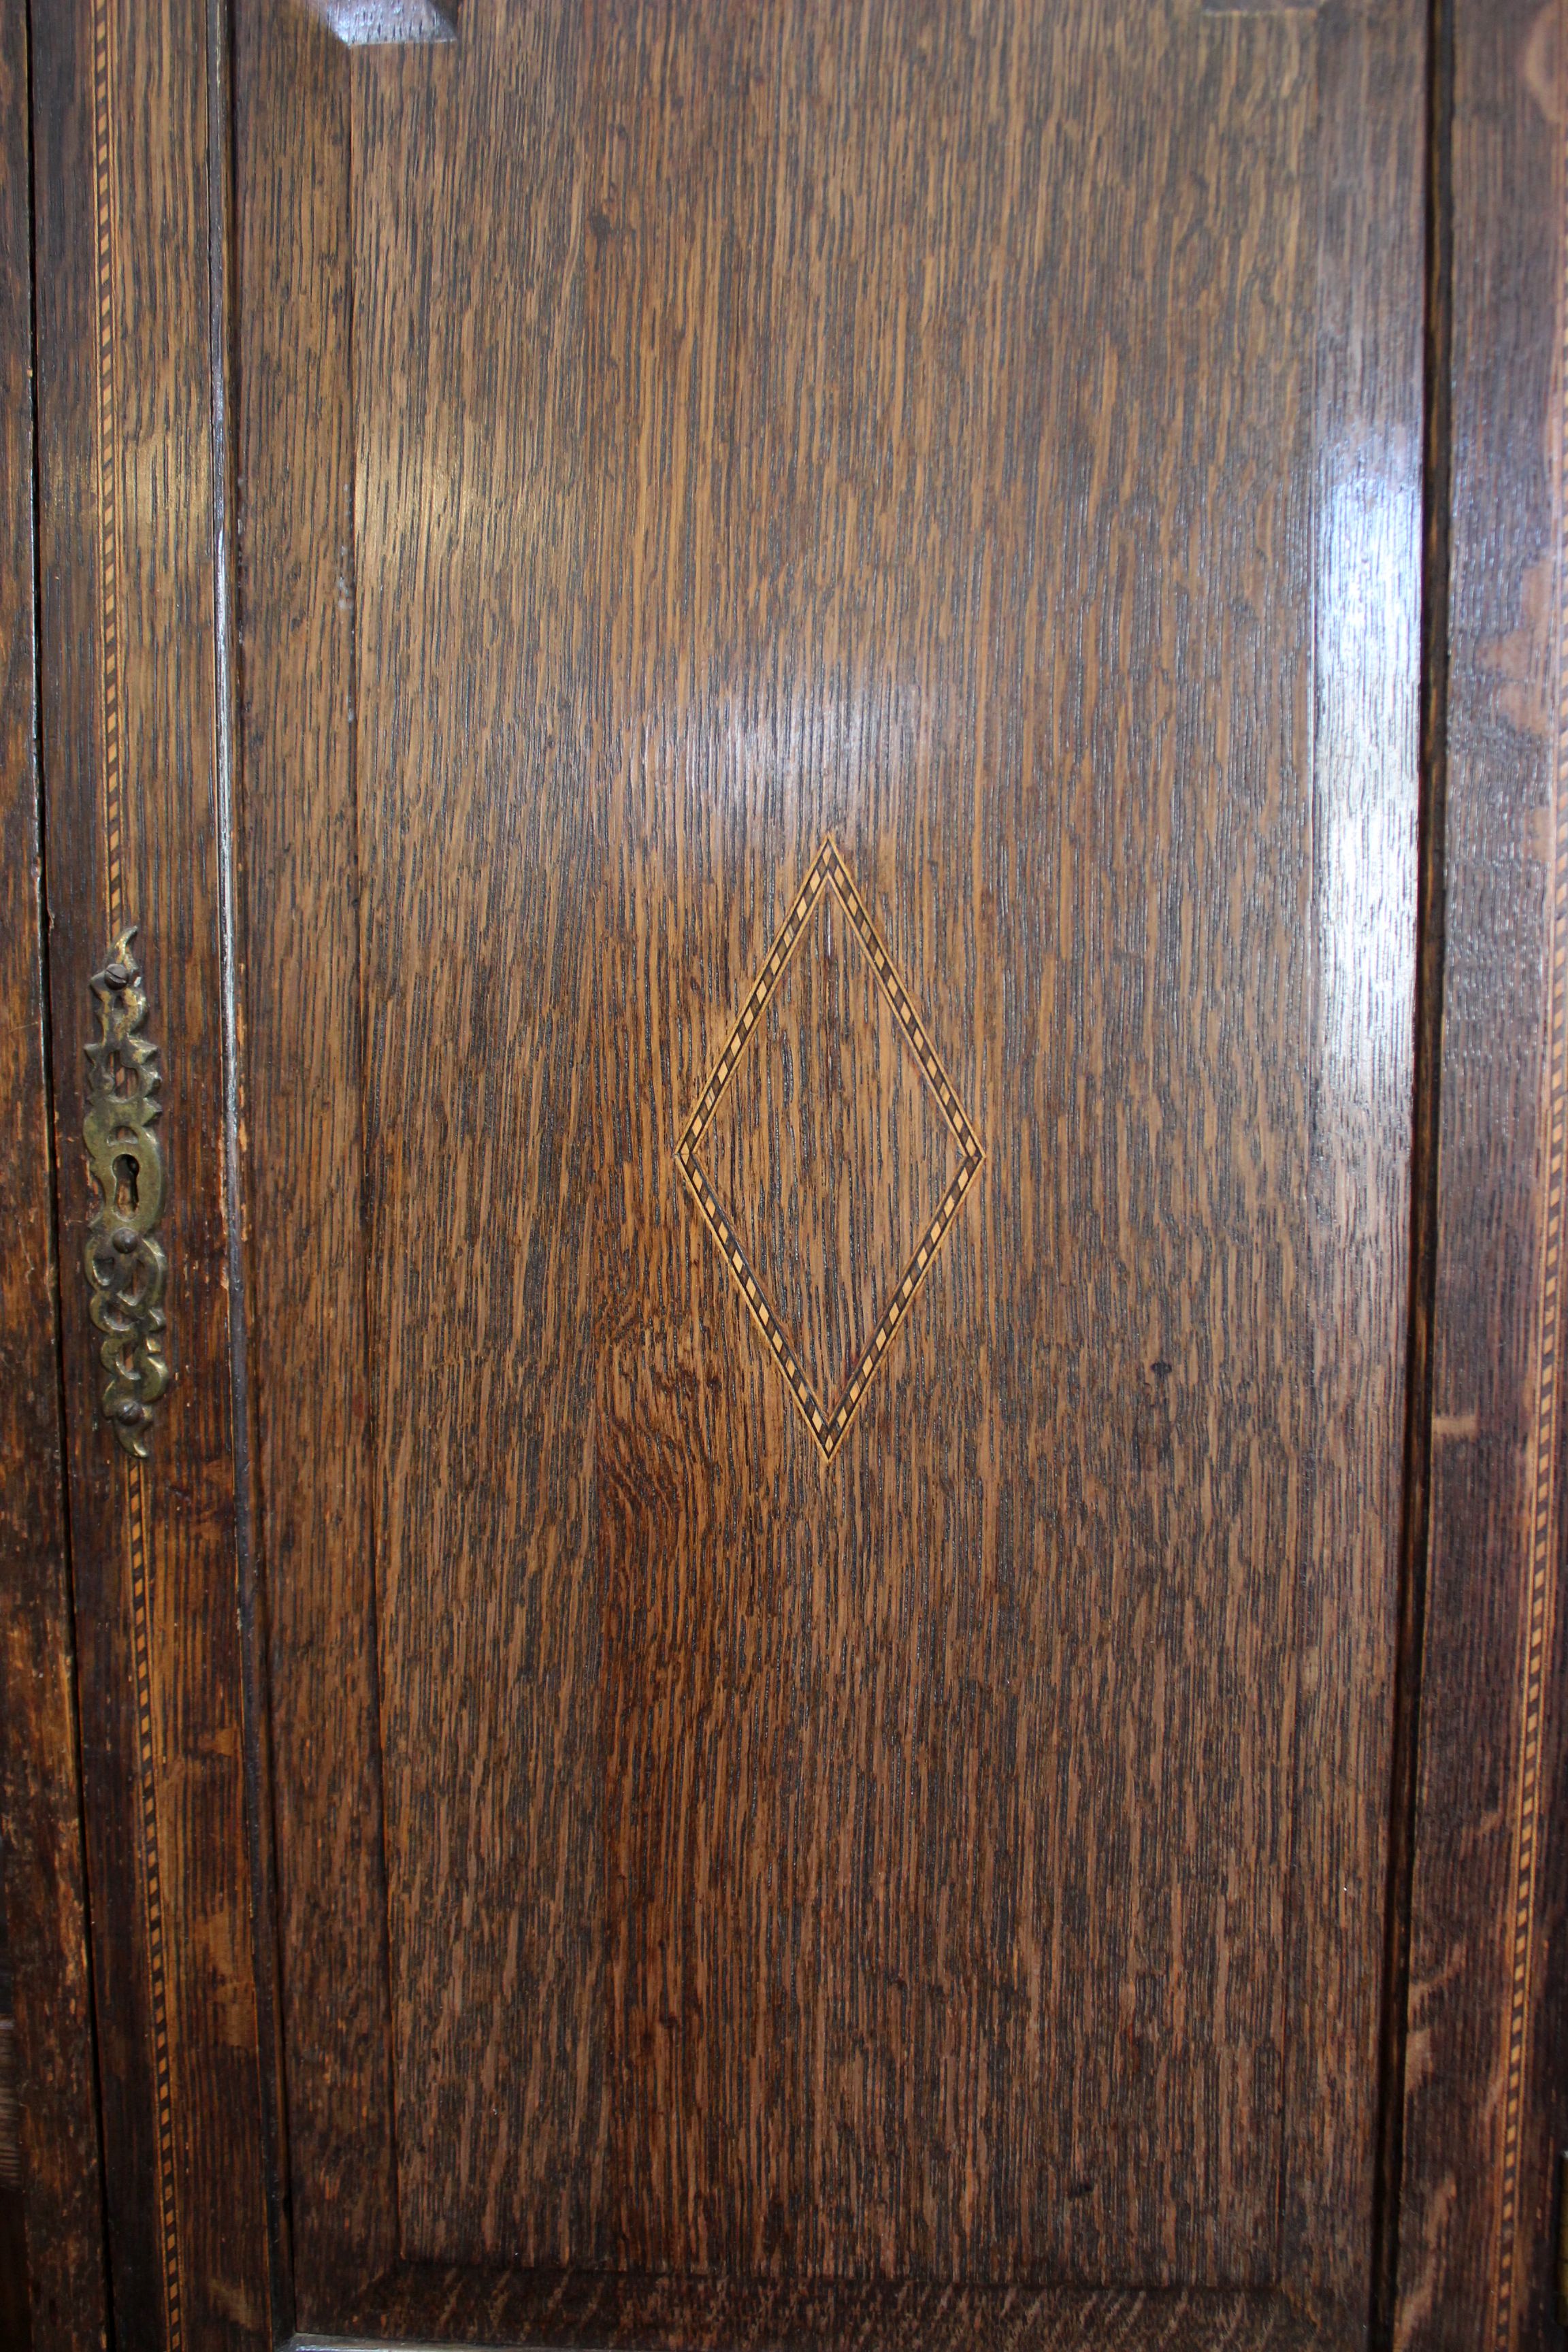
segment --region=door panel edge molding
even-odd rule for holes
[[[1563,494],[1568,16],[1558,0],[1452,0],[1451,349],[1436,398],[1450,408],[1452,467],[1445,684],[1440,1098],[1436,1139],[1430,1501],[1415,1780],[1394,2342],[1415,2349],[1452,2343],[1458,2320],[1492,2352],[1552,2341],[1556,2177],[1568,2116],[1563,1928],[1568,1922],[1568,1760],[1563,1739],[1568,1667],[1557,1586],[1562,1571],[1563,1219],[1568,1190],[1568,590]]]
[[[89,1174],[80,1019],[105,953],[134,927],[163,1069],[157,1130],[166,1181],[157,1244],[166,1262],[170,1385],[144,1457],[110,1441],[101,1415],[100,1345],[87,1284],[62,1292],[63,1390],[110,2295],[118,2339],[164,2347],[271,2342],[245,1766],[223,1139],[211,284],[209,37],[223,17],[202,0],[73,0],[33,17],[33,133],[44,774],[59,1223],[74,1257],[105,1201]],[[110,1402],[152,1405],[157,1374]]]

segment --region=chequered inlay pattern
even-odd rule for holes
[[[833,839],[828,835],[818,850],[679,1143],[678,1163],[750,1311],[826,1459],[831,1460],[843,1442],[891,1340],[910,1307],[984,1160],[984,1152]],[[900,1032],[942,1111],[959,1152],[958,1167],[838,1397],[828,1402],[817,1397],[698,1155],[721,1098],[825,890],[831,892],[867,955]]]

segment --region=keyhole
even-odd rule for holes
[[[130,1154],[117,1156],[112,1163],[116,1182],[115,1208],[121,1215],[132,1215],[137,1209],[139,1198],[139,1172],[137,1160]]]

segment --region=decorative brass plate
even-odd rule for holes
[[[153,1126],[161,1111],[156,1047],[140,1034],[148,1010],[139,966],[132,954],[133,926],[116,939],[110,960],[90,982],[97,1003],[101,1034],[86,1047],[89,1075],[84,1129],[89,1176],[100,1196],[83,1248],[91,1319],[101,1336],[102,1409],[126,1453],[145,1459],[153,1409],[171,1376],[163,1351],[167,1259],[153,1234],[165,1195],[163,1163]]]
[[[836,1455],[984,1160],[984,1150],[833,838],[827,836],[818,850],[678,1145],[678,1162],[728,1268],[826,1460]],[[842,915],[845,937],[866,960],[877,991],[938,1112],[942,1149],[954,1171],[921,1228],[907,1258],[844,1374],[825,1395],[820,1371],[814,1380],[798,1328],[792,1333],[742,1238],[739,1221],[704,1163],[703,1151],[729,1086],[750,1055],[762,1050],[767,1014],[816,919],[826,906]],[[862,1193],[878,1181],[856,1171]],[[879,1068],[879,1056],[869,1053],[867,1066]]]

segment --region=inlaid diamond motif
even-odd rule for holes
[[[679,1143],[678,1161],[721,1253],[825,1458],[837,1454],[984,1159],[981,1145],[831,836],[820,847]]]

